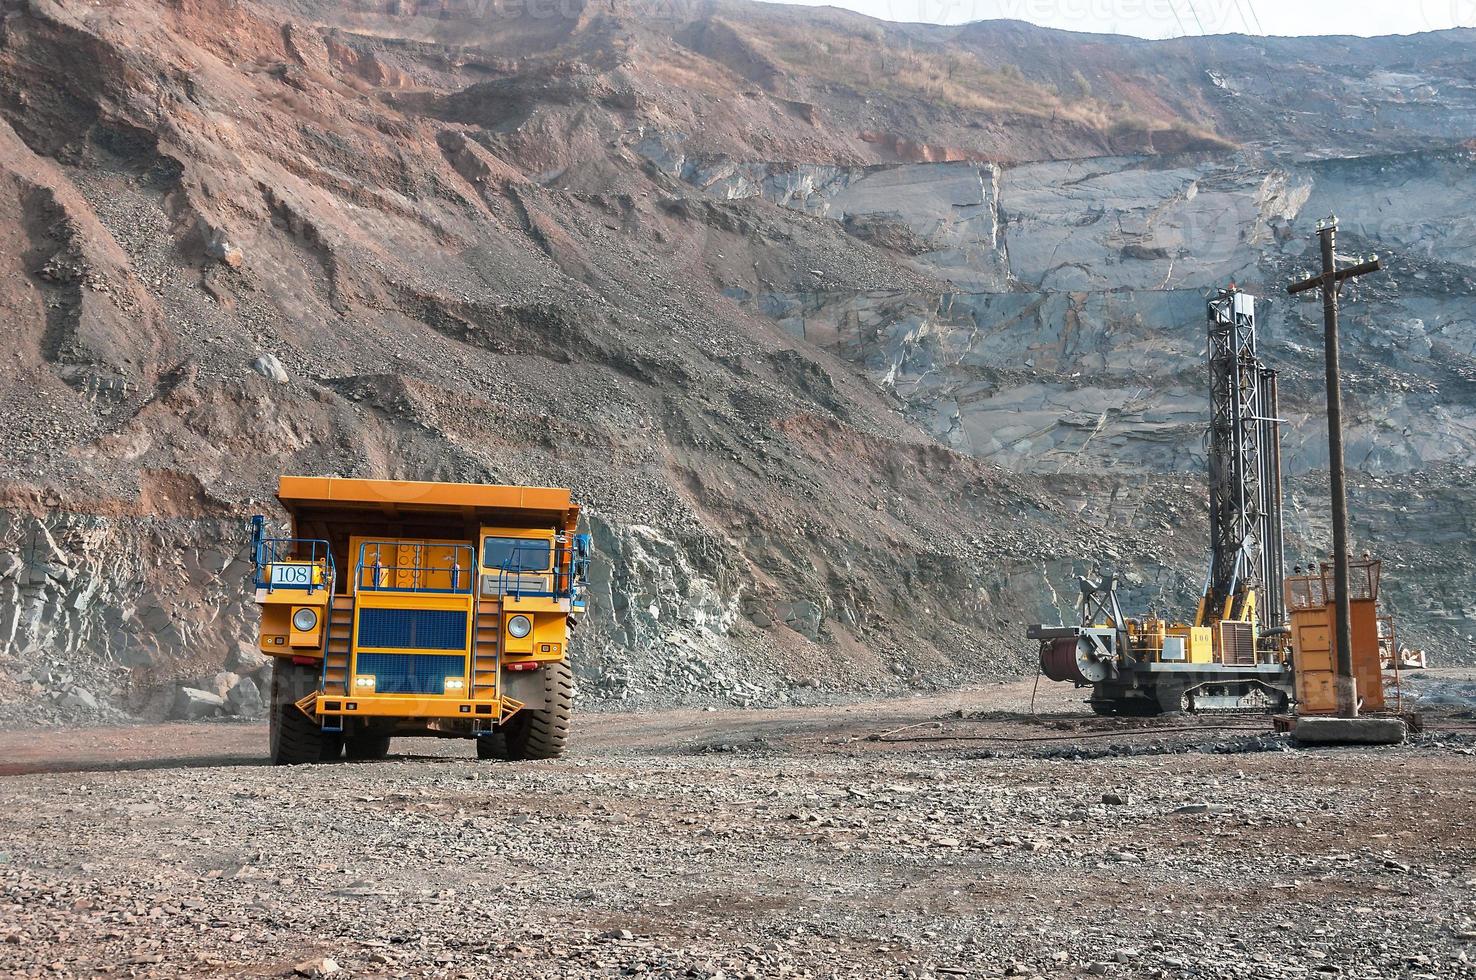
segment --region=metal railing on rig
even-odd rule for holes
[[[476,579],[475,556],[471,545],[365,541],[360,544],[355,573],[356,586],[359,591],[385,591],[442,594],[467,594],[474,590]]]

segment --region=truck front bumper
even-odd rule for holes
[[[523,703],[505,696],[486,699],[461,699],[433,696],[409,695],[358,695],[350,697],[317,693],[310,712],[321,717],[435,718],[488,720],[499,723],[523,707]]]

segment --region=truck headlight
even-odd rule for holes
[[[300,632],[308,632],[314,629],[318,622],[318,616],[315,610],[308,608],[300,608],[293,613],[292,622],[294,629]]]
[[[449,692],[462,690],[465,686],[465,682],[463,678],[455,677],[447,677],[444,682],[444,691]]]
[[[367,688],[373,688],[376,684],[376,677],[373,675],[359,675],[354,677],[354,683],[356,687]]]
[[[531,631],[531,621],[528,616],[519,614],[512,617],[508,620],[507,628],[510,635],[520,639],[528,636]]]

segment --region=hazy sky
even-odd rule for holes
[[[1476,27],[1476,0],[823,0],[792,0],[799,3],[844,7],[882,19],[953,24],[985,19],[1012,18],[1051,27],[1085,31],[1122,33],[1154,38],[1223,33],[1294,35],[1331,34],[1404,34],[1455,27]]]

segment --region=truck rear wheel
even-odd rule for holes
[[[297,664],[278,658],[273,665],[271,692],[271,708],[269,718],[269,754],[272,765],[293,765],[335,760],[342,751],[343,741],[341,735],[323,733],[319,725],[297,708],[296,701],[317,690],[319,673],[310,666]]]
[[[523,709],[513,716],[504,731],[507,758],[514,761],[552,759],[560,757],[564,752],[571,724],[573,683],[572,671],[567,662],[560,662],[543,668],[545,707],[541,709]]]
[[[497,732],[492,734],[478,735],[475,740],[478,758],[484,760],[505,760],[507,756],[505,737],[503,733]]]
[[[362,732],[347,737],[345,741],[346,757],[351,760],[373,760],[385,758],[388,753],[392,737],[389,733]]]

